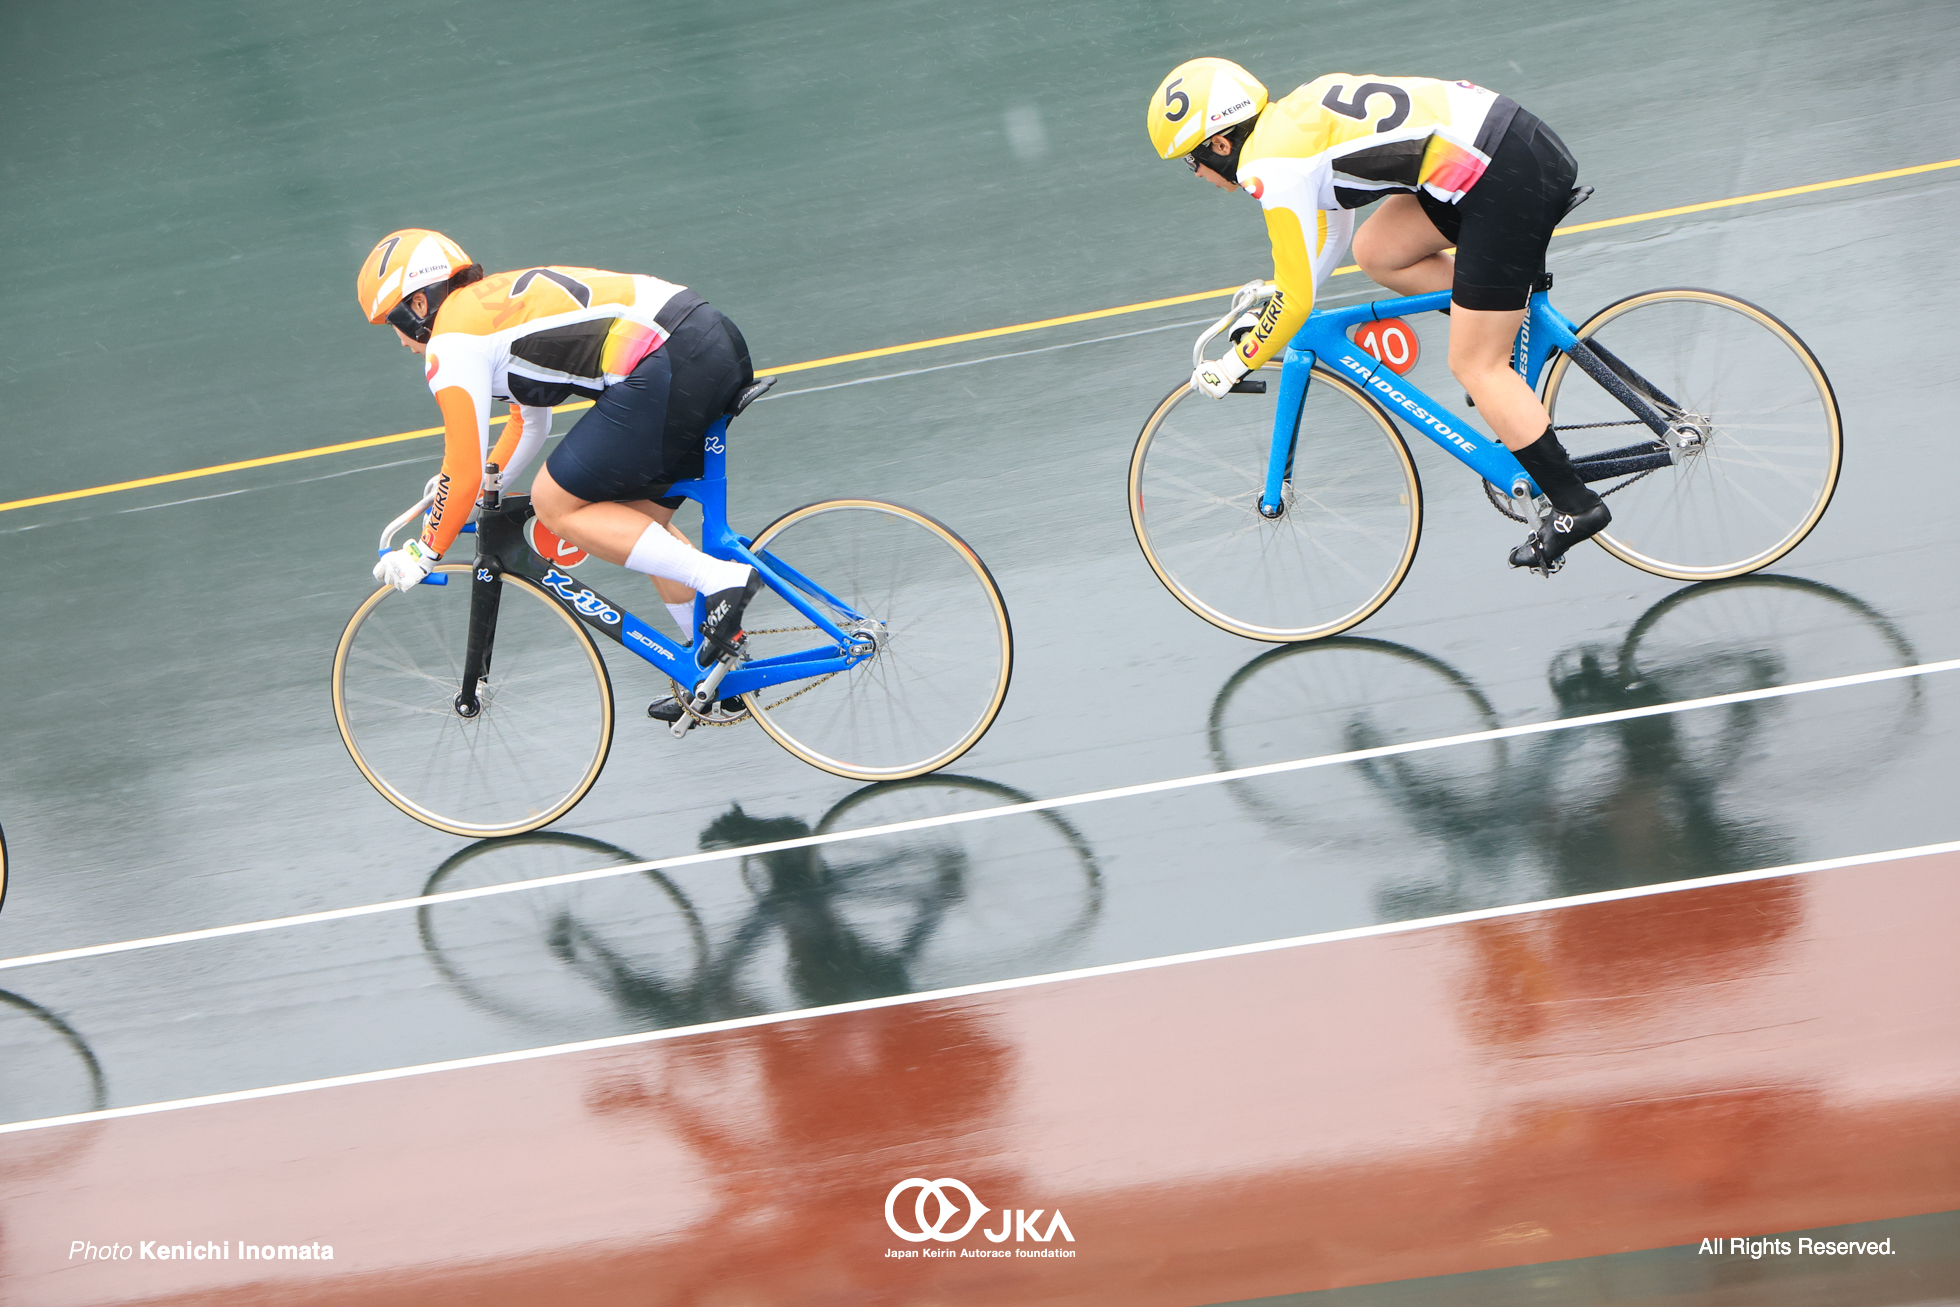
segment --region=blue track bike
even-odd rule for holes
[[[666,677],[684,712],[672,732],[753,721],[795,757],[837,775],[868,781],[904,779],[940,769],[969,750],[994,722],[1006,695],[1012,666],[1012,630],[1000,591],[980,557],[946,526],[911,508],[863,498],[818,502],[786,513],[750,539],[727,525],[726,417],[706,434],[703,477],[671,488],[702,505],[704,551],[757,566],[767,584],[746,609],[744,654],[699,668],[691,648],[680,645],[536,552],[523,529],[533,514],[528,496],[501,495],[496,467],[488,468],[475,522],[476,558],[446,563],[406,594],[382,585],[359,606],[341,636],[332,668],[332,696],[340,734],[359,769],[390,803],[425,824],[466,837],[513,836],[557,821],[591,790],[609,753],[614,729],[613,695],[602,644],[632,652]],[[382,532],[380,550],[430,506],[427,496]],[[736,414],[774,383],[768,377],[745,390],[733,406]]]
[[[1280,359],[1218,401],[1181,386],[1161,402],[1143,427],[1130,464],[1127,495],[1135,536],[1158,579],[1190,610],[1219,628],[1256,640],[1285,644],[1335,635],[1365,620],[1388,602],[1414,562],[1424,512],[1419,474],[1391,414],[1476,472],[1498,511],[1534,527],[1550,507],[1511,452],[1396,373],[1349,338],[1374,321],[1447,307],[1448,291],[1314,312]],[[1780,320],[1741,299],[1703,289],[1663,289],[1630,296],[1576,326],[1550,304],[1548,276],[1535,288],[1514,351],[1514,366],[1545,402],[1581,476],[1608,497],[1614,521],[1595,541],[1616,558],[1659,576],[1692,581],[1736,577],[1765,567],[1797,546],[1822,517],[1837,484],[1842,456],[1841,422],[1830,382],[1808,347]],[[1197,339],[1193,359],[1263,297],[1256,284],[1241,291],[1229,312]]]

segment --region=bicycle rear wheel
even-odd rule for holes
[[[504,573],[489,668],[478,688],[480,710],[475,717],[462,717],[453,703],[460,690],[473,593],[470,563],[449,563],[435,569],[450,579],[445,585],[421,585],[404,594],[384,585],[357,609],[341,637],[332,669],[333,704],[341,735],[357,766],[387,801],[421,822],[452,834],[474,837],[515,835],[542,827],[564,815],[586,795],[605,763],[613,734],[613,704],[607,669],[588,632],[557,600],[525,577]]]
[[[1685,419],[1702,434],[1676,463],[1609,489],[1613,525],[1595,538],[1608,553],[1646,572],[1693,582],[1732,577],[1758,570],[1789,553],[1816,526],[1834,493],[1842,461],[1841,425],[1834,394],[1820,365],[1802,341],[1774,316],[1740,299],[1704,290],[1674,288],[1638,294],[1607,307],[1578,329],[1579,338],[1601,344],[1667,400],[1662,416]],[[1569,440],[1576,463],[1590,450],[1626,445],[1650,433],[1627,421],[1626,409],[1562,353],[1548,370],[1543,399],[1556,427],[1612,423]]]
[[[1284,484],[1282,514],[1269,520],[1258,510],[1272,444],[1277,395],[1231,395],[1215,401],[1184,386],[1168,395],[1144,425],[1133,454],[1127,487],[1131,522],[1147,561],[1166,588],[1191,611],[1221,629],[1255,640],[1284,644],[1332,636],[1361,622],[1385,604],[1406,576],[1416,554],[1421,522],[1421,492],[1416,468],[1400,435],[1379,408],[1346,382],[1316,365],[1301,414],[1290,477]],[[1277,392],[1278,369],[1268,368],[1268,385]]]
[[[860,631],[876,642],[876,652],[848,670],[745,695],[751,715],[773,739],[803,761],[838,775],[867,781],[904,779],[941,768],[965,753],[989,729],[1005,698],[1012,668],[1012,635],[1005,603],[984,563],[956,534],[924,513],[873,500],[836,500],[799,507],[765,528],[754,540],[753,550],[780,560],[812,582],[804,598],[847,632]],[[807,618],[767,588],[750,603],[745,619],[752,655],[759,658],[810,648],[818,637]]]

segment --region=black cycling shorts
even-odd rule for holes
[[[685,500],[665,493],[672,483],[699,477],[703,472],[704,438],[711,425],[727,412],[737,393],[754,380],[750,356],[741,333],[731,321],[711,305],[701,301],[674,329],[667,340],[618,383],[606,388],[550,455],[546,465],[554,482],[569,493],[589,502],[651,499],[673,509]]]
[[[1452,302],[1469,310],[1498,311],[1522,309],[1527,303],[1531,286],[1545,272],[1545,253],[1554,229],[1566,214],[1577,175],[1577,164],[1559,137],[1535,116],[1519,108],[1480,179],[1454,204],[1438,200],[1425,191],[1417,191],[1420,205],[1440,233],[1456,246]]]

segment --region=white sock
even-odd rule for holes
[[[681,640],[683,644],[691,643],[694,635],[693,624],[694,605],[692,601],[684,603],[670,603],[665,605],[681,633]]]
[[[644,574],[675,580],[704,595],[747,584],[752,569],[746,564],[714,559],[679,540],[662,525],[653,522],[643,533],[626,560],[626,567]]]

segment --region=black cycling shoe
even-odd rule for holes
[[[671,725],[679,721],[685,713],[682,705],[671,696],[664,696],[649,704],[647,714],[651,719]],[[733,719],[745,713],[747,708],[740,699],[724,699],[716,702],[708,711],[709,717]]]
[[[706,596],[705,615],[696,644],[696,658],[698,666],[709,666],[718,659],[739,654],[745,638],[740,624],[748,603],[763,586],[761,573],[752,568],[750,577],[745,586],[728,588]]]
[[[1526,568],[1548,577],[1563,567],[1563,557],[1570,548],[1603,530],[1611,521],[1610,511],[1602,501],[1574,515],[1555,510],[1547,515],[1523,544],[1513,549],[1509,555],[1510,566]]]

